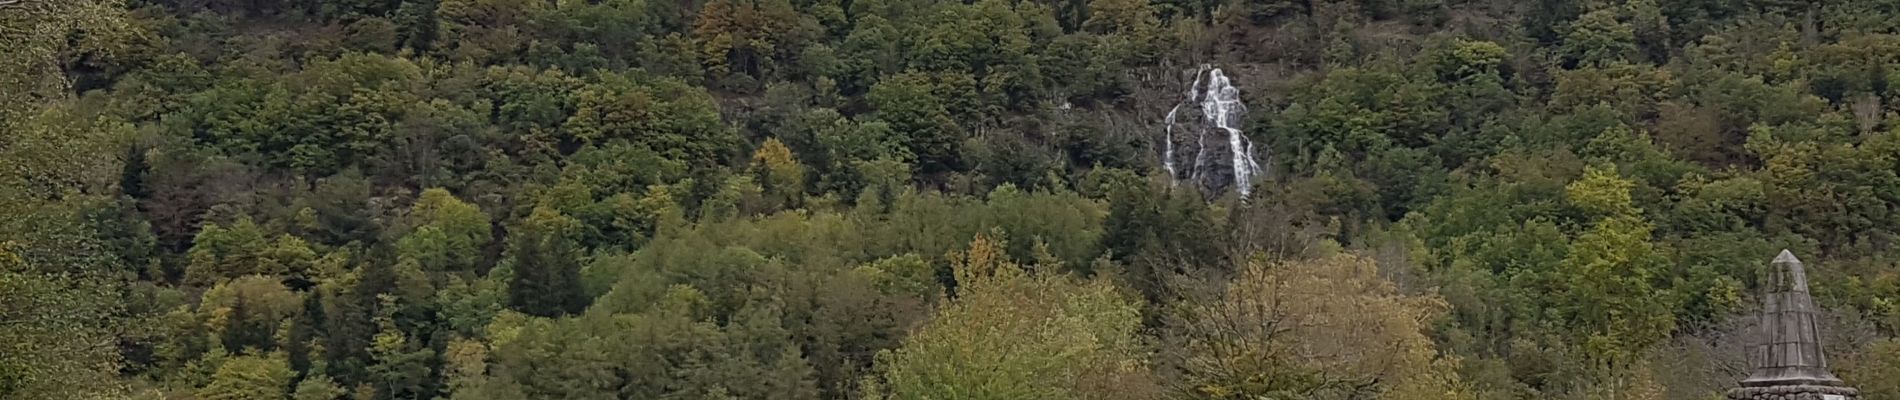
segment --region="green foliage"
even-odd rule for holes
[[[105,194],[120,191],[110,185],[121,160],[109,154],[124,145],[133,130],[123,119],[71,101],[72,81],[61,73],[71,57],[116,58],[132,50],[113,36],[139,33],[128,24],[120,3],[103,1],[59,2],[29,1],[0,6],[0,50],[9,54],[0,74],[0,89],[9,94],[0,104],[0,172],[0,216],[0,283],[0,359],[0,397],[60,399],[125,397],[125,383],[115,377],[123,364],[117,345],[128,304],[121,290],[143,265],[124,265],[139,258],[140,221]]]
[[[1626,216],[1635,215],[1638,211],[1630,197],[1630,190],[1634,187],[1635,183],[1616,176],[1614,172],[1606,169],[1592,167],[1586,169],[1582,177],[1566,187],[1566,197],[1572,204],[1596,215]]]
[[[1441,59],[1437,60],[1437,73],[1446,77],[1466,78],[1483,74],[1495,73],[1509,55],[1508,50],[1496,43],[1485,41],[1475,41],[1457,40],[1452,42],[1449,51],[1441,55]]]
[[[583,254],[577,236],[581,227],[579,221],[546,207],[537,207],[530,216],[519,223],[510,233],[509,244],[504,256],[513,274],[508,286],[508,304],[515,310],[538,316],[555,316],[577,313],[586,307],[588,300],[582,291],[579,272]]]
[[[927,76],[916,73],[906,73],[881,80],[866,97],[875,111],[873,118],[886,124],[902,141],[917,161],[918,171],[922,173],[936,173],[959,168],[961,162],[956,155],[956,146],[963,136],[962,128],[953,120],[943,99],[932,93],[933,88]]]
[[[208,385],[198,391],[198,398],[224,400],[278,398],[285,398],[295,372],[290,370],[284,358],[280,355],[260,356],[238,356],[224,360]]]
[[[1215,239],[1219,232],[1213,216],[1188,193],[1181,191],[1162,191],[1152,185],[1144,182],[1110,189],[1108,211],[1103,224],[1102,244],[1108,255],[1127,265],[1126,276],[1132,286],[1151,300],[1168,297],[1167,283],[1181,275],[1192,277],[1220,276],[1231,270],[1231,261],[1219,249]]]
[[[485,247],[491,239],[490,218],[477,207],[457,199],[447,191],[439,188],[425,189],[408,214],[409,224],[414,226],[410,232],[395,242],[401,257],[414,260],[430,271],[457,271],[468,270],[480,264]]]
[[[1088,0],[939,2],[906,0],[559,0],[94,1],[0,0],[0,243],[0,398],[947,398],[1661,398],[1711,398],[1733,383],[1718,370],[1739,316],[1752,310],[1762,262],[1784,247],[1810,261],[1813,294],[1848,330],[1834,355],[1840,373],[1872,398],[1888,393],[1891,340],[1899,332],[1900,134],[1895,134],[1900,24],[1884,2],[1593,2]],[[1160,173],[1156,121],[1183,97],[1199,64],[1222,68],[1241,91],[1263,174],[1250,197],[1200,192]],[[1195,322],[1300,323],[1284,332],[1213,331]],[[1274,313],[1212,313],[1274,299]]]
[[[226,83],[192,96],[188,101],[195,106],[178,129],[188,129],[194,137],[234,154],[259,153],[272,165],[319,176],[336,172],[367,159],[390,142],[392,125],[415,96],[405,89],[419,78],[418,66],[409,60],[375,55],[349,54],[336,59],[317,62],[295,75]]]
[[[1001,244],[979,235],[967,251],[952,255],[959,293],[935,318],[912,335],[903,347],[880,355],[879,364],[888,398],[911,399],[946,397],[978,399],[1045,398],[1151,398],[1152,383],[1142,382],[1146,374],[1135,333],[1141,317],[1137,306],[1107,280],[1081,281],[1059,273],[1037,276],[1008,259]]]
[[[1637,51],[1634,29],[1627,23],[1619,20],[1616,10],[1612,8],[1604,8],[1583,14],[1571,23],[1570,31],[1564,36],[1562,50],[1567,59],[1579,66],[1603,67],[1617,63],[1630,61]]]
[[[1559,312],[1567,316],[1573,329],[1591,334],[1585,341],[1586,351],[1607,360],[1616,361],[1665,337],[1674,327],[1672,308],[1675,298],[1657,294],[1662,292],[1653,282],[1669,261],[1653,247],[1649,234],[1651,228],[1645,221],[1629,216],[1612,216],[1598,222],[1594,228],[1576,237],[1553,282],[1563,288],[1551,297]]]
[[[291,400],[335,400],[343,397],[347,392],[327,376],[316,375],[303,378],[299,381],[291,395]]]
[[[301,311],[303,306],[300,298],[272,277],[253,275],[238,278],[212,287],[204,292],[197,309],[197,317],[205,327],[207,333],[216,337],[226,351],[233,354],[268,351],[278,347],[276,335],[280,326]]]
[[[792,58],[801,55],[801,49],[820,32],[821,28],[814,17],[798,12],[789,0],[713,0],[702,5],[691,32],[699,55],[711,79],[728,87],[742,90],[751,89],[756,82],[772,77],[783,76]]]
[[[586,85],[573,95],[574,109],[561,126],[565,134],[560,138],[561,142],[605,143],[616,139],[625,140],[659,153],[669,159],[683,161],[694,167],[702,168],[725,164],[736,156],[734,149],[739,144],[737,135],[720,121],[713,100],[704,90],[669,80],[650,82],[616,74],[601,74],[598,82]]]
[[[0,19],[0,48],[11,54],[0,67],[0,89],[11,95],[0,101],[0,128],[11,128],[7,122],[17,121],[35,113],[43,100],[66,98],[71,83],[63,75],[61,65],[73,54],[108,54],[114,51],[125,52],[131,49],[101,47],[115,42],[115,37],[137,33],[126,18],[122,2],[110,0],[87,0],[58,2],[36,1],[15,2],[7,5],[8,11]]]
[[[9,168],[0,173],[0,184],[18,191],[7,197],[30,199],[56,199],[89,191],[100,191],[109,185],[110,170],[118,167],[117,158],[91,152],[95,150],[120,148],[132,134],[132,128],[124,120],[78,109],[73,106],[50,106],[36,114],[4,119],[0,124],[0,129],[6,129],[7,135],[0,139],[0,152],[9,162]]]
[[[111,345],[113,334],[108,325],[118,306],[110,298],[112,287],[99,279],[80,276],[41,274],[33,273],[20,257],[8,247],[0,247],[0,298],[5,306],[0,310],[7,318],[0,328],[0,376],[0,395],[21,398],[73,399],[111,396],[122,391],[113,378],[114,370],[105,368],[117,363],[118,355]]]
[[[1343,253],[1322,259],[1267,266],[1253,263],[1216,296],[1181,308],[1168,318],[1170,354],[1169,364],[1184,376],[1174,387],[1183,397],[1214,399],[1289,398],[1468,398],[1469,393],[1460,393],[1455,376],[1441,369],[1451,363],[1439,359],[1424,329],[1446,305],[1433,295],[1408,295],[1380,276],[1372,260]]]
[[[1864,397],[1873,398],[1893,395],[1900,392],[1900,386],[1891,378],[1900,373],[1900,343],[1892,339],[1884,339],[1871,344],[1863,352],[1851,357],[1858,362],[1847,365],[1843,372],[1843,376],[1854,381]]]
[[[194,245],[187,255],[190,261],[185,274],[186,282],[199,285],[208,285],[245,275],[290,275],[309,276],[317,254],[302,240],[290,235],[281,235],[275,240],[267,240],[262,229],[248,218],[241,218],[228,229],[209,222],[194,239]]]
[[[534,398],[708,396],[779,399],[815,398],[809,376],[811,367],[803,362],[778,322],[777,310],[764,304],[748,306],[724,324],[702,320],[705,298],[694,289],[675,285],[644,312],[619,314],[595,313],[564,321],[535,320],[524,326],[514,340],[498,341],[491,356],[490,374],[456,393],[456,397],[481,398],[508,396]]]
[[[800,203],[806,190],[805,182],[806,174],[804,168],[782,142],[774,138],[766,141],[753,156],[753,168],[773,202],[782,207],[795,207]]]
[[[94,274],[120,271],[124,268],[142,268],[146,265],[120,265],[124,258],[138,253],[137,249],[119,247],[130,243],[115,243],[114,239],[136,240],[140,221],[134,217],[114,218],[114,213],[123,215],[125,204],[115,204],[112,196],[115,171],[121,164],[117,158],[93,153],[93,149],[119,148],[130,135],[129,127],[121,120],[87,112],[65,105],[50,105],[39,114],[25,119],[0,121],[0,155],[7,160],[0,172],[0,206],[11,218],[0,219],[0,243],[7,243],[25,267],[19,272]]]
[[[1157,17],[1151,4],[1144,1],[1114,0],[1091,0],[1087,8],[1090,12],[1087,20],[1082,24],[1084,28],[1100,31],[1130,33],[1151,34],[1158,24]]]

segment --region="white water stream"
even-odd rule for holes
[[[1183,107],[1198,107],[1202,117],[1199,126],[1184,130],[1195,135],[1193,143],[1195,155],[1192,167],[1187,172],[1187,180],[1202,181],[1208,173],[1225,173],[1230,175],[1235,190],[1243,197],[1250,195],[1253,181],[1260,173],[1253,146],[1241,129],[1247,108],[1241,100],[1239,91],[1221,69],[1203,64],[1196,73],[1194,81],[1186,90],[1186,98],[1170,110],[1165,117],[1163,160],[1164,167],[1173,182],[1183,178],[1175,160],[1175,147],[1177,118]],[[1227,171],[1216,171],[1208,157],[1207,137],[1211,134],[1225,135],[1228,160]]]

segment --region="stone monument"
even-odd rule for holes
[[[1855,400],[1859,394],[1857,390],[1847,386],[1829,371],[1822,350],[1817,322],[1818,310],[1812,301],[1803,263],[1787,250],[1783,250],[1773,261],[1763,290],[1759,342],[1750,346],[1750,375],[1740,382],[1740,387],[1729,392],[1726,396],[1732,400]]]

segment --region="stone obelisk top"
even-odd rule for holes
[[[1762,341],[1754,349],[1751,359],[1752,374],[1742,382],[1743,386],[1811,385],[1840,385],[1841,381],[1828,371],[1819,338],[1816,309],[1811,298],[1804,264],[1789,251],[1784,250],[1773,260],[1764,290],[1760,324]]]
[[[1752,373],[1741,382],[1741,387],[1729,392],[1726,397],[1733,400],[1851,400],[1858,397],[1857,390],[1844,386],[1841,380],[1828,371],[1821,345],[1817,317],[1819,313],[1811,297],[1803,263],[1787,250],[1783,250],[1773,261],[1763,289],[1759,342],[1751,348],[1750,358]]]

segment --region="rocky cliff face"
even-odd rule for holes
[[[1159,148],[1163,169],[1174,183],[1196,185],[1211,194],[1232,190],[1245,197],[1251,193],[1253,181],[1261,175],[1262,169],[1254,145],[1242,129],[1247,109],[1240,96],[1240,89],[1234,86],[1223,70],[1209,65],[1201,65],[1195,73],[1193,81],[1183,90],[1182,99],[1164,115]]]

